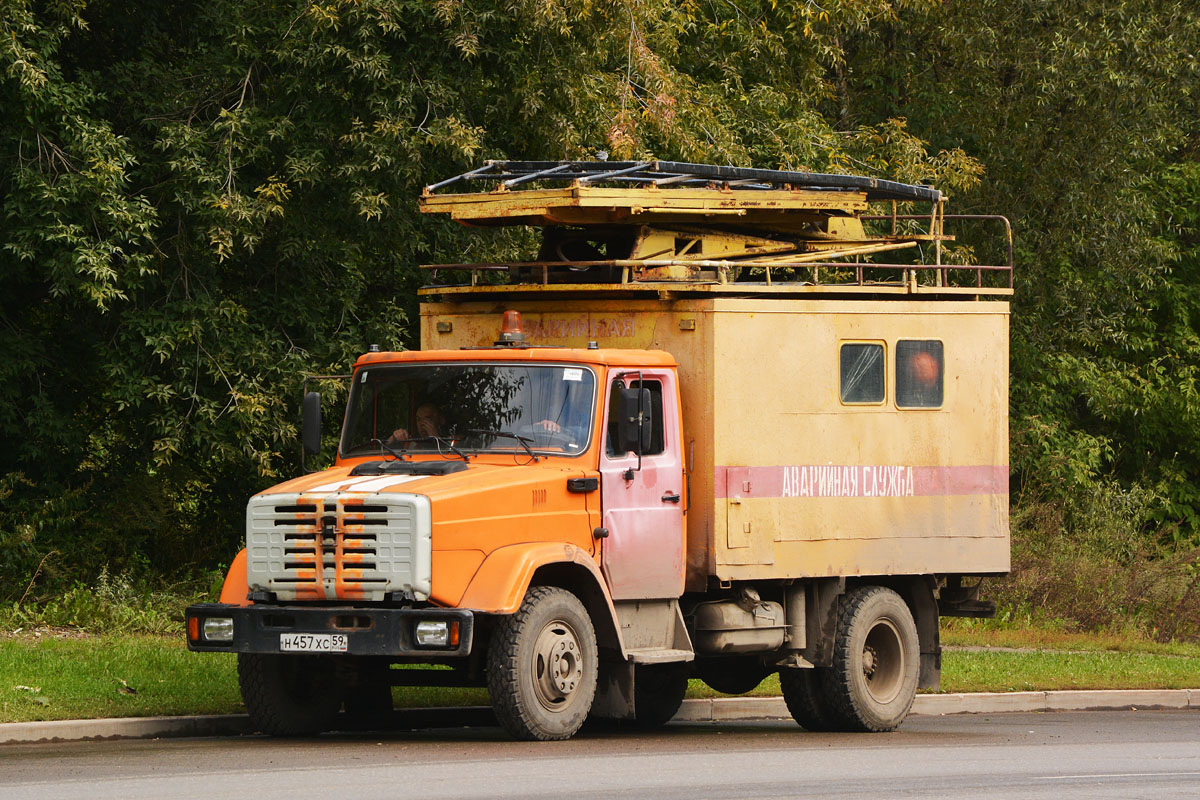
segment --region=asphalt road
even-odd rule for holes
[[[256,737],[14,745],[0,749],[0,799],[15,800],[30,798],[202,798],[209,800],[424,798],[653,798],[657,800],[716,798],[1055,798],[1200,798],[1200,715],[1193,711],[1123,711],[911,717],[897,733],[868,735],[806,733],[789,722],[719,723],[674,723],[654,734],[588,728],[573,741],[546,744],[513,742],[497,728],[467,728],[283,741]]]

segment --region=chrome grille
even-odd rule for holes
[[[394,592],[410,594],[414,599],[427,600],[431,587],[431,525],[428,497],[412,494],[359,494],[345,492],[329,494],[280,494],[255,496],[247,506],[247,570],[250,589],[271,591],[282,601],[327,600],[383,601]]]

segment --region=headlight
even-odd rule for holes
[[[454,648],[459,647],[459,622],[455,620],[425,620],[417,623],[414,629],[414,637],[417,645],[423,647]]]
[[[218,642],[229,642],[233,640],[234,634],[234,623],[232,618],[216,617],[210,617],[204,619],[202,627],[204,640]]]
[[[420,621],[415,627],[415,637],[417,645],[427,647],[447,647],[450,638],[448,621]]]

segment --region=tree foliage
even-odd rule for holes
[[[1023,474],[1051,475],[1067,493],[1105,476],[1159,490],[1158,519],[1194,536],[1197,515],[1196,264],[1197,13],[1185,4],[896,0],[801,2],[794,0],[335,0],[269,3],[0,0],[0,335],[0,501],[0,574],[14,597],[47,575],[86,576],[101,568],[173,571],[228,559],[238,544],[245,497],[297,469],[296,414],[303,376],[341,372],[369,342],[397,348],[412,344],[420,263],[499,258],[517,246],[511,235],[473,236],[416,213],[421,186],[490,158],[652,157],[864,174],[938,185],[963,209],[1011,214],[1018,223],[1021,279],[1014,321],[1015,462]]]
[[[1096,481],[1115,480],[1127,487],[1142,486],[1157,494],[1151,515],[1179,535],[1194,538],[1200,530],[1200,453],[1194,445],[1200,417],[1196,399],[1196,307],[1186,288],[1196,275],[1181,258],[1178,220],[1189,189],[1177,167],[1195,160],[1200,114],[1200,13],[1193,4],[1177,2],[982,2],[947,5],[895,32],[886,49],[859,47],[855,59],[869,75],[890,68],[887,92],[871,91],[863,103],[876,116],[909,107],[910,122],[934,142],[954,142],[986,165],[987,180],[961,200],[960,207],[997,210],[1012,217],[1019,241],[1020,281],[1013,318],[1013,461],[1021,478],[1047,484],[1058,494],[1093,493]]]

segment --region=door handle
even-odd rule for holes
[[[672,493],[668,492],[660,499],[664,502],[674,503],[678,504],[681,500],[681,496],[677,493]]]

